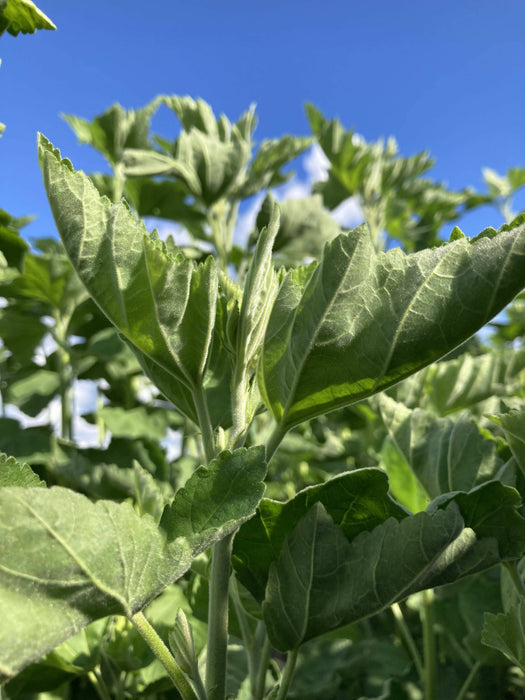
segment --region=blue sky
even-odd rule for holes
[[[255,101],[259,120],[256,139],[309,133],[303,102],[312,101],[329,117],[336,116],[370,140],[395,135],[404,156],[427,147],[438,162],[431,175],[457,189],[469,185],[482,189],[481,168],[487,166],[501,172],[514,165],[525,166],[524,89],[525,63],[525,4],[522,0],[427,0],[347,0],[241,2],[232,0],[153,1],[37,0],[37,4],[57,24],[57,31],[0,39],[0,120],[8,126],[0,142],[0,206],[16,216],[34,214],[39,218],[24,230],[29,237],[55,235],[36,159],[36,131],[43,131],[79,169],[94,170],[103,168],[103,162],[88,146],[80,146],[60,114],[68,113],[91,118],[116,101],[128,108],[141,107],[159,93],[187,94],[207,100],[216,112],[225,112],[232,120]],[[468,216],[461,224],[468,235],[475,235],[481,228],[502,223],[496,211],[484,209]],[[167,109],[156,116],[152,125],[158,133],[174,137],[178,125]]]

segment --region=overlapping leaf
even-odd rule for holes
[[[302,294],[290,295],[290,281],[284,283],[268,325],[259,374],[259,385],[266,404],[284,431],[302,421],[369,396],[397,382],[436,360],[464,341],[507,304],[525,286],[525,225],[518,225],[499,231],[485,233],[472,240],[462,239],[434,249],[408,255],[397,249],[377,254],[366,227],[339,236],[325,247],[323,259],[313,273]]]
[[[0,488],[9,486],[24,487],[45,487],[45,483],[39,479],[38,475],[34,473],[28,465],[19,463],[14,457],[8,457],[4,454],[0,454]]]
[[[311,638],[376,613],[413,592],[444,584],[490,567],[502,559],[518,557],[525,547],[525,520],[515,511],[519,500],[517,493],[493,481],[470,494],[460,494],[438,508],[398,520],[390,518],[369,532],[363,532],[350,542],[329,516],[321,503],[315,504],[284,542],[277,562],[271,563],[263,608],[264,619],[272,642],[279,650],[294,649]],[[495,502],[503,496],[506,501],[493,516]],[[513,542],[502,532],[515,527]]]

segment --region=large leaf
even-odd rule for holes
[[[285,281],[269,322],[259,374],[259,382],[263,399],[284,431],[305,420],[369,396],[390,386],[436,360],[468,338],[510,301],[525,284],[525,228],[524,224],[485,233],[472,240],[463,238],[437,248],[407,255],[399,249],[377,254],[366,226],[339,236],[325,247],[323,259],[312,275],[299,300]]]
[[[411,410],[383,394],[378,401],[382,418],[391,437],[431,499],[436,498],[441,494],[453,491],[468,491],[476,485],[494,478],[503,463],[498,456],[495,442],[484,438],[475,424],[465,418],[454,422],[445,418],[437,418],[420,409]]]
[[[182,489],[178,491],[172,504],[165,509],[160,525],[165,528],[169,541],[181,536],[190,542],[195,553],[205,550],[212,542],[225,536],[255,514],[255,510],[264,493],[264,486],[263,482],[266,472],[265,451],[263,447],[253,447],[248,449],[242,448],[233,452],[225,451],[207,467],[199,467],[190,478]]]
[[[465,521],[457,504],[452,503],[444,510],[414,515],[401,520],[389,519],[370,532],[365,532],[349,542],[327,513],[322,504],[318,502],[300,522],[292,535],[286,538],[278,561],[271,564],[263,610],[264,616],[271,642],[280,650],[294,649],[309,639],[376,613],[416,591],[448,583],[491,566],[501,558],[496,539],[480,536]],[[525,540],[522,526],[521,547],[525,547]]]
[[[151,599],[188,569],[191,559],[188,542],[176,539],[169,545],[150,517],[140,518],[130,505],[103,501],[93,504],[86,497],[61,488],[43,489],[11,488],[0,489],[1,534],[0,542],[0,678],[9,677],[96,619],[112,614],[132,615],[143,608]]]
[[[215,317],[218,284],[216,266],[212,258],[197,267],[181,255],[172,256],[163,244],[148,234],[143,224],[137,220],[124,204],[112,204],[105,198],[101,198],[89,179],[81,172],[74,172],[69,162],[60,159],[60,155],[42,135],[39,150],[44,178],[52,210],[68,253],[81,279],[91,295],[110,320],[138,351],[139,359],[141,355],[172,377],[172,388],[179,386],[183,411],[187,411],[188,395],[201,387],[208,359]],[[177,390],[169,397],[177,405]],[[189,412],[192,419],[195,415],[195,410]]]
[[[322,484],[305,489],[297,494],[295,498],[285,503],[265,499],[260,503],[256,517],[242,526],[234,541],[233,560],[238,578],[258,600],[262,601],[271,563],[277,560],[285,538],[291,534],[299,522],[316,502],[320,502],[349,539],[366,530],[371,530],[391,517],[402,520],[408,513],[388,495],[388,481],[385,473],[374,468],[358,470],[338,476]]]

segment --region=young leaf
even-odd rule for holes
[[[377,254],[365,225],[338,238],[326,245],[322,261],[312,275],[296,308],[287,307],[288,324],[282,324],[283,310],[278,296],[268,326],[259,373],[261,393],[283,432],[305,420],[379,392],[438,359],[470,336],[508,303],[524,285],[525,225],[518,225],[495,235],[462,240],[407,256],[399,249]]]
[[[165,508],[160,524],[165,530],[169,541],[182,537],[190,543],[194,554],[201,552],[212,544],[235,530],[244,522],[253,516],[256,508],[264,493],[263,481],[266,473],[265,451],[263,447],[253,447],[248,449],[242,448],[233,452],[225,451],[207,467],[202,466],[194,472],[184,487],[177,492],[173,503]]]
[[[514,456],[522,472],[525,473],[525,411],[521,410],[510,410],[509,412],[491,417],[493,421],[502,427],[505,433],[506,438]]]
[[[131,615],[140,610],[165,587],[183,574],[192,562],[189,547],[183,539],[168,544],[149,516],[140,518],[128,503],[118,505],[107,500],[93,504],[85,497],[62,488],[42,489],[0,488],[0,511],[2,515],[0,548],[0,679],[12,676],[19,670],[86,626],[91,621],[112,614]]]

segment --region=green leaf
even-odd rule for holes
[[[52,21],[30,0],[5,0],[0,5],[0,35],[6,30],[13,36],[17,36],[20,32],[24,34],[33,33],[38,29],[54,30],[56,27]]]
[[[376,613],[419,590],[444,584],[491,566],[499,557],[493,540],[478,541],[473,531],[466,526],[456,504],[432,514],[420,513],[399,521],[390,518],[371,532],[361,533],[350,544],[320,504],[316,504],[285,541],[278,562],[272,564],[263,609],[265,621],[271,641],[281,651],[294,649],[309,639]]]
[[[280,185],[287,181],[292,174],[288,172],[285,174],[280,171],[282,167],[306,150],[312,143],[312,139],[307,137],[295,137],[287,135],[278,139],[271,139],[262,141],[253,160],[250,165],[244,182],[236,189],[235,194],[240,200],[251,196],[262,190]]]
[[[112,165],[119,163],[123,158],[124,150],[130,148],[146,148],[150,145],[149,138],[149,131],[151,118],[158,107],[158,101],[154,100],[143,108],[136,110],[126,110],[116,103],[100,115],[94,118],[92,122],[72,115],[62,115],[77,135],[79,142],[89,144],[103,154]]]
[[[263,600],[270,565],[277,560],[285,538],[291,534],[299,522],[315,503],[321,502],[331,517],[349,539],[366,530],[371,530],[389,518],[403,519],[408,514],[388,494],[388,480],[385,473],[377,469],[371,468],[358,470],[340,475],[322,484],[305,489],[297,494],[295,498],[285,503],[265,499],[260,502],[256,517],[244,524],[236,535],[233,551],[233,562],[238,578],[257,600]]]
[[[37,474],[35,474],[27,464],[21,464],[13,457],[8,457],[4,454],[0,454],[0,488],[9,486],[26,487],[46,487],[45,482],[40,480]]]
[[[256,508],[264,493],[263,481],[266,473],[265,447],[240,448],[232,453],[228,451],[223,452],[206,467],[202,466],[197,469],[183,488],[178,491],[172,504],[165,508],[160,525],[165,529],[169,542],[181,536],[189,541],[195,554],[209,547],[212,543],[221,539],[238,528],[241,524],[253,516]]]
[[[73,171],[68,161],[62,161],[59,154],[42,135],[39,150],[44,179],[53,212],[67,251],[82,281],[93,298],[110,320],[137,350],[139,359],[144,355],[144,364],[158,365],[161,373],[170,375],[173,392],[169,398],[193,420],[196,411],[188,408],[189,394],[201,388],[207,364],[215,319],[218,282],[216,266],[212,258],[197,267],[181,255],[171,256],[164,244],[150,236],[124,204],[113,204],[100,196],[84,173]],[[82,222],[87,220],[92,223],[86,228]]]
[[[98,410],[97,415],[104,423],[107,429],[115,436],[126,437],[133,439],[142,438],[159,441],[165,438],[168,427],[178,426],[179,421],[172,410],[149,408],[145,406],[138,406],[134,408],[126,408],[119,406],[104,406]]]
[[[33,365],[33,371],[26,376],[11,383],[8,387],[6,394],[6,400],[20,408],[24,412],[33,417],[39,414],[48,404],[53,396],[57,394],[60,386],[60,379],[58,374],[44,369],[38,369]]]
[[[472,240],[464,239],[433,249],[406,256],[399,248],[377,254],[367,229],[363,227],[339,236],[325,247],[323,259],[313,273],[295,309],[288,297],[278,296],[268,326],[259,373],[259,383],[263,397],[283,432],[300,422],[379,392],[438,359],[468,338],[509,302],[524,285],[525,224],[491,237],[482,236]],[[289,321],[283,324],[285,313]]]
[[[523,473],[525,473],[525,411],[519,410],[511,410],[506,413],[495,416],[491,416],[492,420],[503,428],[507,441],[518,464]]]
[[[519,666],[525,671],[525,601],[522,600],[508,612],[498,614],[486,613],[482,636],[483,643],[502,652],[506,656],[515,664]]]
[[[411,410],[385,395],[381,395],[377,399],[383,421],[391,437],[431,499],[452,491],[468,491],[479,483],[495,478],[503,463],[498,456],[495,442],[484,438],[475,424],[466,418],[461,418],[455,422],[445,418],[437,418],[421,409]]]
[[[51,489],[4,488],[0,490],[1,531],[0,548],[0,679],[12,676],[19,670],[86,626],[91,621],[112,614],[132,615],[141,609],[166,586],[181,576],[189,567],[191,560],[188,544],[181,539],[166,545],[165,539],[149,516],[140,518],[130,505],[103,501],[93,504],[85,497],[65,489],[55,487]]]
[[[274,251],[279,259],[284,257],[284,262],[295,264],[308,257],[320,258],[324,244],[339,235],[341,230],[338,224],[323,207],[319,195],[314,196],[295,200],[286,200],[280,203],[281,220],[279,229],[274,246]],[[265,199],[257,216],[256,225],[259,230],[268,224],[274,201],[273,197],[269,194]]]

